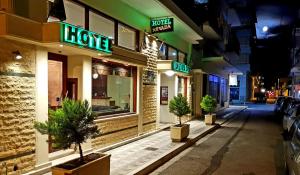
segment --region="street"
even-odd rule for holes
[[[247,110],[244,111],[223,125],[221,128],[201,139],[193,146],[187,149],[177,156],[175,157],[150,174],[191,175],[208,175],[212,174],[225,175],[232,175],[236,174],[241,175],[279,175],[284,174],[284,168],[282,148],[281,127],[280,119],[273,115],[273,105],[250,105]]]

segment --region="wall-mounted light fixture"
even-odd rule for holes
[[[23,58],[20,52],[18,50],[16,51],[11,52],[14,54],[16,60],[19,60]]]
[[[93,74],[92,75],[93,79],[97,79],[99,76],[99,75],[95,67],[93,70]]]

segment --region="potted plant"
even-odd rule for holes
[[[181,119],[181,117],[190,113],[191,111],[191,110],[188,104],[186,97],[182,96],[182,94],[179,94],[176,98],[176,96],[170,101],[169,106],[169,111],[178,117],[179,121],[179,124],[172,126],[171,127],[171,137],[172,141],[181,141],[185,139],[186,139],[189,134],[189,124],[182,124]]]
[[[205,124],[211,125],[215,123],[216,119],[216,114],[211,112],[214,112],[216,107],[217,107],[217,104],[216,99],[209,95],[204,96],[201,102],[200,105],[203,110],[209,114],[206,114],[205,117]]]
[[[48,121],[44,122],[35,122],[34,127],[42,134],[48,134],[57,147],[65,149],[70,148],[71,145],[74,145],[79,148],[80,158],[65,163],[52,168],[52,174],[55,175],[73,174],[80,175],[109,175],[110,171],[110,155],[95,153],[83,156],[82,145],[87,139],[92,138],[100,134],[97,125],[94,123],[95,115],[92,111],[88,101],[78,101],[72,100],[65,98],[62,103],[62,108],[54,110],[49,109],[49,117]]]

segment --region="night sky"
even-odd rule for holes
[[[256,30],[251,42],[252,50],[250,62],[251,66],[251,75],[261,75],[265,77],[265,86],[268,90],[274,85],[278,78],[288,77],[291,66],[290,51],[292,44],[292,29],[295,25],[297,16],[297,10],[299,10],[299,2],[291,1],[285,1],[279,0],[275,1],[267,0],[261,0],[256,2],[256,16],[257,20],[255,24]],[[267,32],[263,32],[262,27],[267,25],[269,28]]]
[[[286,36],[279,36],[271,39],[259,40],[253,40],[252,47],[252,53],[250,57],[251,73],[253,75],[260,75],[265,77],[265,86],[268,90],[273,86],[276,81],[277,83],[277,78],[288,77],[291,66],[290,51],[290,37]],[[285,34],[289,33],[287,30]]]

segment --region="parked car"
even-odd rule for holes
[[[280,111],[280,107],[283,101],[286,97],[284,96],[279,96],[279,98],[278,96],[274,105],[274,112],[276,113]]]
[[[292,97],[285,97],[283,101],[282,99],[282,101],[279,108],[278,114],[283,116],[287,111],[288,108],[290,103],[294,100],[293,99]]]
[[[296,104],[298,103],[294,104],[290,104],[291,107],[286,110],[288,111],[284,114],[283,121],[283,128],[284,130],[288,130],[289,131],[296,118],[299,118],[300,116],[300,104]]]
[[[289,132],[284,132],[283,136],[284,140],[284,157],[287,173],[287,174],[300,175],[300,120],[298,119],[296,119],[290,129]]]
[[[286,107],[283,112],[285,114],[292,108],[296,105],[299,104],[300,104],[300,101],[299,100],[295,98],[291,98],[290,101],[289,99]]]

